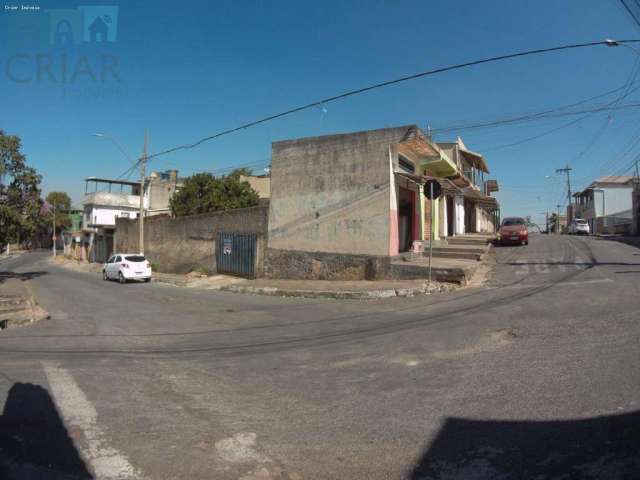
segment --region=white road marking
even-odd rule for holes
[[[90,463],[97,479],[114,480],[132,480],[140,478],[138,473],[123,454],[109,445],[107,436],[97,423],[97,412],[93,406],[68,371],[51,362],[43,362],[43,367],[58,408],[68,428],[72,426],[80,427],[86,440],[86,445],[77,445],[84,459]]]

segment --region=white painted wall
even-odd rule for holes
[[[604,215],[610,215],[626,211],[632,209],[632,193],[633,189],[630,185],[629,187],[605,187],[600,190],[604,190],[604,206],[605,210]],[[602,216],[602,193],[596,190],[594,193],[594,200],[597,216]]]
[[[138,210],[133,208],[119,207],[91,206],[85,207],[83,222],[83,228],[87,228],[89,224],[109,226],[115,226],[116,218],[121,217],[125,217],[133,219],[137,218],[138,214]]]
[[[464,197],[460,196],[456,196],[454,199],[454,208],[456,216],[455,219],[455,234],[465,234],[465,218]]]
[[[479,207],[475,207],[476,209],[476,214],[477,232],[484,233],[493,233],[495,230],[494,222],[494,218],[492,214],[483,208]]]
[[[440,234],[443,238],[448,236],[448,228],[447,205],[447,196],[443,194],[441,203],[441,210]]]

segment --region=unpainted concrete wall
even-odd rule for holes
[[[358,255],[321,252],[312,252],[272,249],[268,248],[266,252],[265,269],[265,276],[269,278],[279,278],[317,280],[377,280],[387,278],[389,274],[390,264],[390,256]]]
[[[258,234],[258,245],[256,275],[262,277],[268,220],[268,205],[184,217],[172,218],[164,215],[145,218],[145,254],[150,261],[154,263],[159,271],[173,273],[185,273],[201,268],[206,268],[212,271],[216,271],[215,254],[216,241],[219,232],[252,234]],[[116,225],[115,252],[139,252],[138,220],[118,219]]]
[[[266,199],[270,198],[271,194],[271,178],[268,176],[250,176],[240,175],[240,180],[248,182],[252,188],[256,191],[261,199]]]
[[[277,142],[272,145],[271,194],[269,222],[269,248],[284,250],[354,254],[389,255],[390,179],[389,146],[402,140],[410,127],[399,127],[386,129]]]

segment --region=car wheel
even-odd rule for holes
[[[524,245],[528,245],[528,240],[524,242]]]
[[[108,280],[108,278],[107,274],[105,270],[103,270],[102,275],[103,280],[106,281]]]
[[[151,278],[145,278],[144,281],[145,283],[149,283],[151,280]]]
[[[126,283],[126,279],[123,275],[122,272],[119,272],[118,279],[119,279],[119,283],[124,284]]]

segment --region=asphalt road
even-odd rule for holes
[[[439,295],[364,302],[276,298],[177,288],[159,284],[120,284],[102,281],[97,275],[69,271],[48,265],[45,252],[0,261],[0,271],[30,272],[32,290],[53,318],[27,327],[0,332],[0,475],[10,478],[249,479],[508,479],[637,478],[640,471],[640,287],[640,250],[620,243],[592,238],[532,235],[528,246],[495,248],[496,264],[487,285]]]

